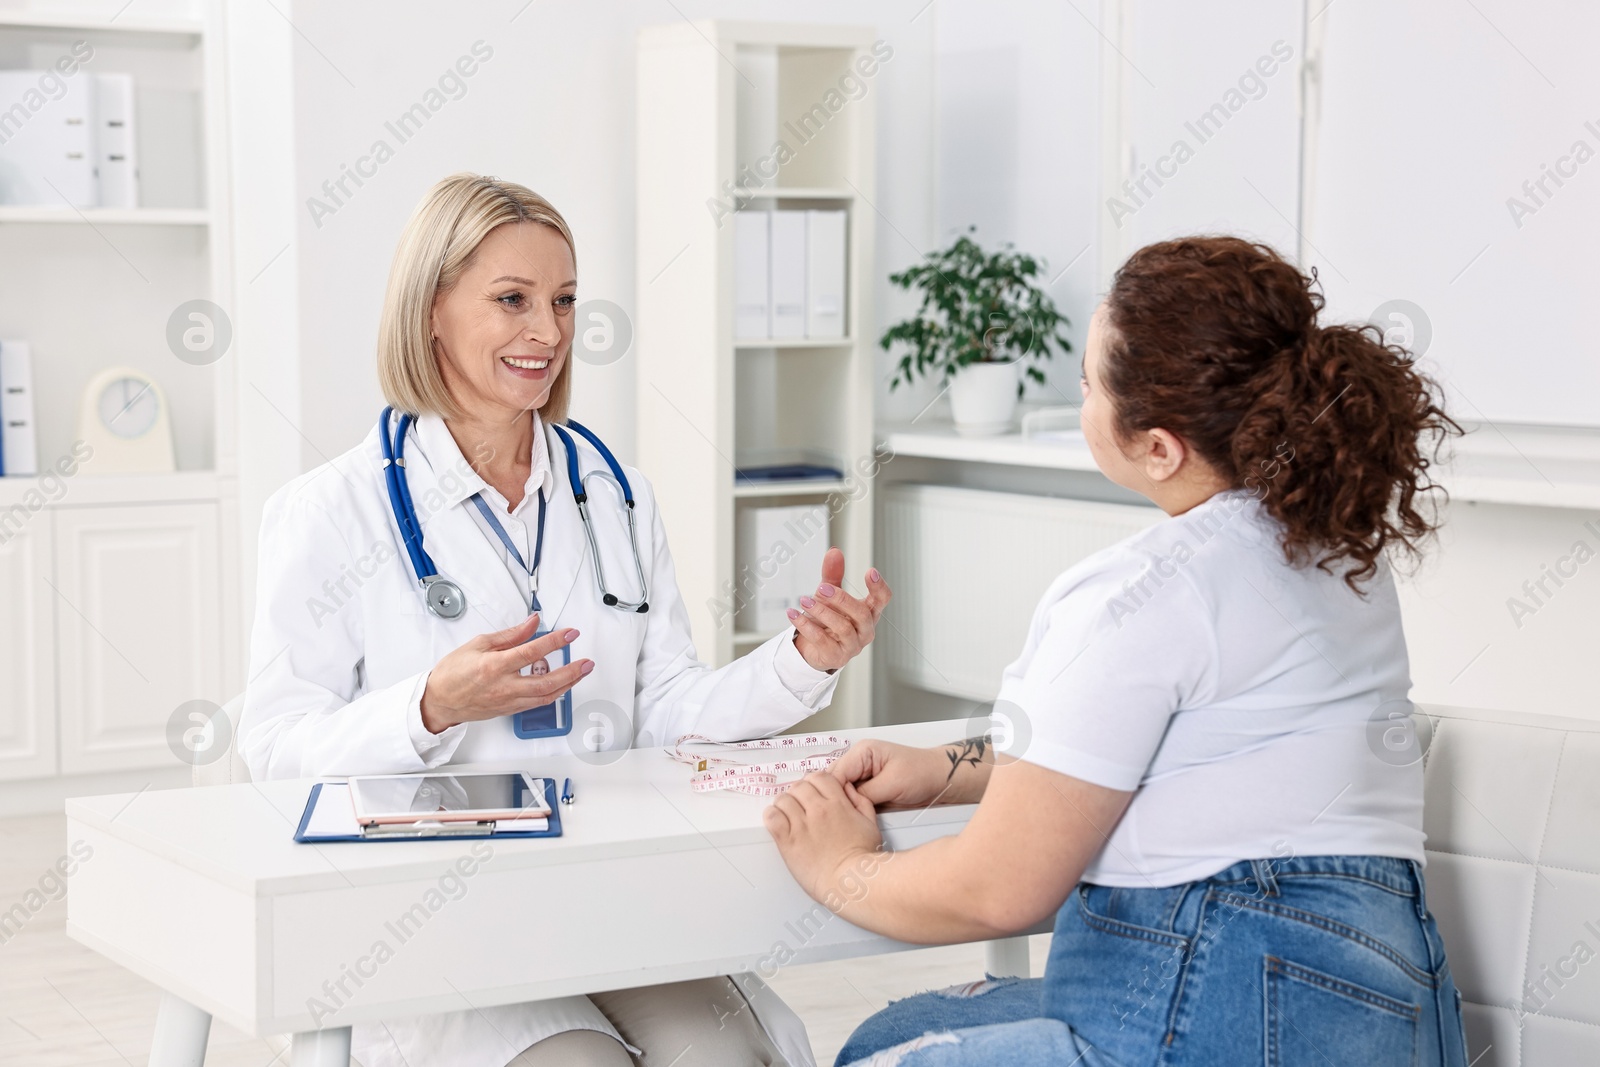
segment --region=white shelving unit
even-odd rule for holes
[[[840,339],[814,339],[806,338],[790,339],[742,340],[735,342],[736,350],[827,348],[853,347],[854,343],[853,339],[847,337]]]
[[[95,208],[85,209],[0,205],[0,223],[55,223],[74,224],[207,226],[210,220],[209,213],[202,209],[168,208],[107,209]]]
[[[54,790],[73,791],[69,775],[137,773],[143,783],[186,779],[188,770],[168,748],[167,722],[179,705],[198,698],[223,702],[240,680],[235,354],[201,367],[180,360],[167,346],[167,320],[179,304],[199,297],[232,307],[228,156],[221,0],[150,0],[131,10],[120,0],[87,0],[69,5],[26,1],[0,10],[0,69],[45,69],[80,40],[94,49],[80,71],[130,73],[134,76],[141,207],[131,210],[0,204],[0,337],[26,339],[32,349],[40,476],[0,478],[0,586],[24,592],[0,623],[0,808],[36,805]],[[151,374],[168,398],[178,470],[167,474],[96,474],[92,458],[67,478],[47,472],[77,441],[80,396],[91,377],[113,363]]]
[[[655,483],[700,656],[724,665],[773,635],[737,630],[732,606],[754,563],[736,558],[736,511],[763,503],[827,503],[830,541],[846,553],[846,587],[857,594],[872,553],[873,486],[867,474],[873,450],[873,372],[871,286],[873,274],[874,96],[851,100],[837,92],[841,78],[870,63],[875,34],[867,27],[708,21],[645,28],[638,40],[638,462]],[[737,183],[742,166],[771,153],[774,136],[789,142],[793,155],[760,187],[745,184],[735,207],[839,208],[847,211],[846,337],[734,342],[732,224],[716,202],[729,203],[724,183]],[[845,668],[833,704],[813,725],[832,728],[870,724],[871,649]],[[737,465],[820,460],[844,472],[841,480],[773,485],[734,485]],[[812,114],[803,142],[785,130],[784,122]]]
[[[128,32],[198,35],[205,32],[205,19],[191,4],[180,2],[166,5],[168,10],[162,14],[126,13],[127,3],[88,3],[69,5],[65,3],[51,3],[47,0],[34,6],[11,7],[0,11],[0,26],[37,29],[82,29],[100,31],[113,29]],[[144,4],[145,9],[157,4]]]
[[[1600,437],[1588,428],[1480,423],[1462,419],[1467,436],[1449,442],[1445,459],[1435,475],[1454,501],[1589,510],[1600,508]],[[961,436],[949,421],[930,418],[914,424],[886,424],[879,427],[881,445],[897,457],[915,457],[964,463],[1099,473],[1086,442],[1040,439],[1017,433],[979,437]]]

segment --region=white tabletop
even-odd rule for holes
[[[453,854],[467,852],[470,841],[444,840],[302,844],[292,840],[315,778],[68,799],[66,816],[234,889],[261,896],[398,880],[433,873]],[[763,843],[771,840],[761,821],[768,799],[729,792],[695,794],[689,789],[690,768],[669,758],[665,748],[622,751],[609,765],[593,765],[572,754],[531,764],[452,765],[450,770],[526,770],[538,777],[572,780],[576,803],[561,806],[561,838],[494,839],[497,865],[510,869],[592,861],[639,854]],[[971,725],[966,719],[839,732],[842,737],[879,736],[914,745],[935,745],[962,738]],[[916,820],[927,825],[967,821],[970,807],[882,815],[885,830]],[[759,752],[729,753],[749,762],[762,758]]]

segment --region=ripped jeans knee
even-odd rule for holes
[[[864,1067],[901,1067],[909,1055],[937,1045],[957,1045],[961,1041],[955,1032],[947,1031],[940,1033],[929,1033],[896,1046],[878,1051],[865,1061],[860,1061]]]
[[[852,1067],[978,1067],[982,1065],[1004,1064],[1013,1067],[1077,1064],[1081,1067],[1095,1067],[1098,1061],[1091,1058],[1093,1051],[1064,1023],[1056,1019],[1033,1018],[1018,1021],[954,1030],[931,1032],[876,1052]]]
[[[930,995],[959,999],[978,997],[1015,984],[1024,980],[1016,977],[997,978],[987,975],[984,979],[965,983],[960,983],[938,990],[930,991]]]
[[[1042,980],[1036,979],[987,977],[982,980],[958,984],[944,989],[925,992],[894,1002],[862,1023],[851,1036],[835,1062],[839,1065],[850,1064],[884,1050],[905,1044],[929,1034],[940,1034],[972,1027],[1036,1018],[1041,1015]]]

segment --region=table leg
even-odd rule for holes
[[[148,1061],[149,1067],[202,1067],[205,1057],[212,1016],[173,994],[164,992],[160,1004],[151,1051]]]
[[[351,1031],[349,1027],[340,1027],[323,1030],[295,1033],[292,1040],[291,1067],[349,1067],[351,1044]]]
[[[1030,973],[1030,961],[1029,942],[1026,936],[989,941],[985,943],[985,971],[993,977],[1028,977]]]

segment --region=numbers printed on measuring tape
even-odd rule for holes
[[[668,755],[675,760],[692,766],[694,770],[690,782],[693,792],[708,792],[728,790],[761,796],[775,796],[791,788],[799,779],[780,781],[779,774],[791,772],[801,774],[827,769],[850,747],[850,740],[834,735],[798,735],[738,742],[716,742],[702,735],[690,734],[678,738]],[[685,744],[701,744],[736,750],[760,750],[814,748],[828,748],[824,752],[799,758],[788,757],[780,760],[750,763],[727,757],[688,754],[682,750]]]

